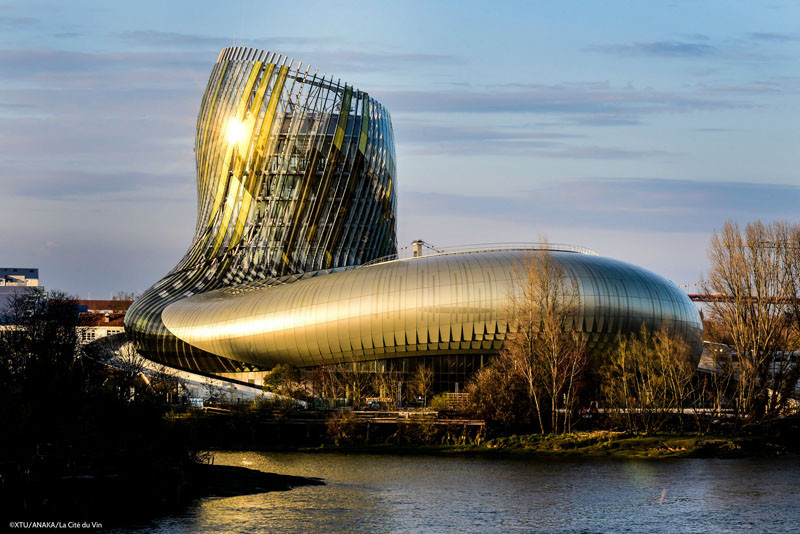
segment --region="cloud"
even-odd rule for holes
[[[135,44],[160,48],[167,47],[172,47],[181,48],[185,47],[192,48],[202,47],[211,48],[221,48],[233,45],[233,40],[229,38],[217,37],[205,35],[193,34],[188,34],[173,32],[165,32],[150,30],[140,30],[138,31],[129,31],[117,33],[116,36],[125,41]]]
[[[341,40],[330,37],[281,37],[236,39],[200,34],[191,34],[150,30],[120,32],[115,35],[125,41],[136,44],[155,47],[161,49],[165,47],[188,48],[204,47],[218,49],[234,45],[241,46],[264,47],[270,48],[277,47],[295,47],[326,46],[336,43],[341,44]]]
[[[245,46],[268,50],[290,57],[301,58],[303,62],[326,72],[338,71],[340,72],[385,70],[408,65],[447,65],[464,62],[462,57],[448,54],[411,53],[400,53],[378,50],[370,46],[371,52],[364,52],[363,48],[354,43],[347,49],[348,43],[333,37],[294,37],[278,36],[266,38],[249,38],[233,40],[228,38],[198,34],[189,34],[148,30],[123,32],[116,35],[124,41],[158,49],[203,49],[216,51],[229,46]]]
[[[676,40],[670,40],[646,42],[636,42],[629,44],[595,45],[583,48],[587,51],[627,57],[674,58],[692,59],[709,58],[730,61],[765,61],[779,59],[785,59],[786,56],[755,51],[751,43],[743,43],[739,40],[724,42],[718,45],[708,44],[706,38],[688,41]],[[773,41],[788,37],[777,34],[750,34],[750,40],[759,40],[753,35],[761,35],[761,40],[768,40],[768,35],[774,35]]]
[[[123,89],[140,88],[144,85],[162,88],[178,82],[184,86],[187,79],[199,79],[208,75],[209,65],[215,58],[215,54],[164,52],[92,53],[58,50],[7,50],[0,50],[0,81],[4,81],[13,86],[18,86],[22,83],[58,89],[67,87]]]
[[[419,143],[446,142],[491,141],[532,140],[543,141],[561,139],[580,138],[585,136],[580,135],[555,132],[537,131],[532,131],[526,128],[497,128],[474,126],[462,126],[437,124],[427,121],[400,120],[394,122],[394,128],[397,134],[396,138],[401,138],[404,142]]]
[[[685,34],[679,34],[683,37],[691,41],[708,41],[711,39],[708,35],[700,33],[689,33]]]
[[[644,159],[656,157],[674,156],[677,153],[664,150],[636,150],[597,146],[571,146],[558,151],[546,152],[536,155],[547,157],[557,158],[576,159]]]
[[[488,87],[483,90],[450,89],[437,91],[403,91],[391,90],[374,93],[394,114],[406,112],[479,113],[502,113],[561,114],[570,122],[584,125],[637,124],[643,115],[655,113],[683,113],[687,112],[744,108],[750,107],[749,102],[708,94],[698,91],[684,93],[627,87],[613,87],[605,83],[564,83],[555,85],[533,84],[512,84]]]
[[[777,92],[777,88],[764,85],[724,85],[722,86],[710,87],[709,90],[722,92],[741,93],[760,93]]]
[[[716,47],[703,43],[679,41],[656,41],[654,42],[639,42],[627,45],[603,45],[588,47],[587,50],[611,54],[627,56],[677,57],[701,57],[714,56],[720,53]]]
[[[22,17],[4,16],[0,16],[0,28],[11,29],[23,28],[27,28],[31,26],[40,23],[38,19],[31,17]]]
[[[685,180],[650,179],[596,179],[553,183],[525,191],[513,191],[503,197],[476,197],[454,194],[401,192],[400,205],[406,207],[402,217],[413,217],[433,213],[448,217],[458,217],[468,213],[480,226],[481,221],[500,220],[526,227],[552,227],[647,231],[656,232],[707,232],[733,216],[742,220],[796,219],[796,207],[800,201],[800,187],[787,185],[726,182],[697,182]]]
[[[575,159],[639,159],[673,155],[671,152],[659,150],[636,150],[586,145],[582,146],[571,144],[588,136],[569,133],[535,130],[530,127],[497,127],[453,126],[436,124],[429,121],[400,120],[395,122],[395,137],[399,145],[410,149],[410,153],[424,155],[435,155],[484,156],[488,154],[535,157]]]
[[[37,170],[3,169],[3,175],[24,177],[18,180],[7,179],[6,195],[44,200],[56,200],[96,202],[115,200],[130,202],[140,202],[143,193],[152,199],[152,192],[157,189],[163,198],[172,198],[178,194],[184,197],[194,184],[193,177],[188,169],[186,175],[153,174],[133,171],[120,171],[104,173],[81,169],[71,170]]]
[[[796,42],[800,41],[800,34],[791,34],[768,32],[754,32],[747,34],[751,40],[783,43],[788,42]]]

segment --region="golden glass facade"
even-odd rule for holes
[[[497,250],[433,255],[401,260],[379,261],[396,253],[396,177],[393,133],[388,111],[366,94],[268,52],[238,47],[223,50],[211,74],[198,117],[195,146],[198,190],[198,217],[191,247],[179,264],[131,306],[125,320],[126,333],[145,356],[177,367],[206,372],[231,372],[268,368],[282,362],[304,367],[331,363],[425,356],[476,357],[498,353],[509,330],[507,314],[514,270],[521,266],[529,250]],[[702,324],[690,300],[672,283],[642,268],[575,250],[552,250],[553,256],[580,288],[580,309],[574,320],[592,348],[601,348],[619,335],[640,330],[642,323],[653,329],[667,322],[699,349]]]
[[[195,141],[198,205],[196,228],[190,249],[174,269],[139,298],[125,316],[126,333],[145,356],[174,366],[201,371],[238,371],[243,364],[213,355],[180,341],[163,326],[160,313],[171,303],[205,291],[316,270],[356,265],[396,252],[396,197],[393,183],[396,172],[392,126],[388,111],[369,95],[276,54],[242,47],[223,49],[212,71],[198,117]]]

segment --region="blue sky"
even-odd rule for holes
[[[399,176],[398,240],[403,246],[417,237],[440,246],[493,242],[532,242],[543,236],[647,267],[681,284],[697,281],[708,265],[705,252],[711,232],[726,220],[797,220],[800,125],[800,5],[789,2],[600,2],[174,2],[27,2],[0,4],[0,265],[39,268],[43,284],[87,297],[106,298],[112,291],[142,291],[167,272],[187,250],[193,230],[196,205],[193,141],[196,115],[209,73],[220,49],[231,44],[256,46],[283,53],[369,92],[391,111],[395,133]]]

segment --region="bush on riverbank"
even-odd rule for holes
[[[143,518],[179,508],[191,498],[196,455],[191,436],[164,417],[172,408],[165,401],[170,392],[153,385],[140,384],[140,373],[131,373],[138,382],[118,369],[113,370],[97,359],[88,357],[78,339],[79,314],[74,299],[54,290],[48,295],[38,291],[19,294],[2,316],[6,326],[0,330],[0,441],[0,500],[6,513],[17,519],[37,519],[101,521],[105,525],[116,518]],[[138,385],[135,396],[130,393],[134,384]]]

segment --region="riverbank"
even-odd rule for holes
[[[237,466],[199,464],[193,467],[195,474],[195,483],[191,492],[192,498],[217,497],[229,497],[276,491],[287,491],[297,487],[326,485],[321,478],[275,474]]]
[[[265,452],[284,452],[419,455],[440,455],[444,456],[461,455],[537,457],[648,459],[677,458],[731,458],[780,456],[800,453],[796,447],[774,438],[749,436],[722,436],[691,434],[664,434],[642,435],[610,431],[588,431],[559,435],[542,435],[538,434],[514,435],[494,438],[479,444],[437,445],[430,444],[356,443],[338,445],[326,444],[315,446],[275,445],[258,448]],[[254,449],[249,443],[244,449]]]
[[[39,470],[30,473],[28,468],[12,470],[19,476],[8,478],[8,468],[4,471],[0,490],[5,513],[15,521],[63,520],[67,518],[106,527],[138,523],[166,515],[180,513],[196,500],[209,497],[230,497],[277,491],[287,491],[296,487],[325,485],[324,481],[318,478],[277,474],[236,466],[158,459],[154,462],[131,465],[124,469],[86,469],[66,475],[61,474],[58,469]],[[8,467],[9,461],[2,465]]]

